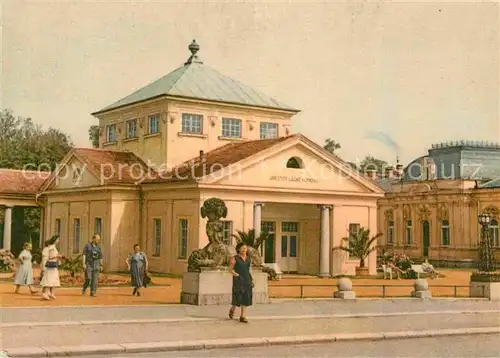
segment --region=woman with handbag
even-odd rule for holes
[[[229,272],[233,275],[232,296],[232,306],[229,312],[229,318],[233,319],[236,307],[241,307],[240,323],[248,323],[248,319],[246,317],[246,313],[247,307],[252,305],[253,287],[253,280],[251,274],[251,259],[247,254],[248,248],[245,244],[240,242],[236,247],[236,250],[238,254],[231,258],[229,269]]]
[[[60,286],[59,269],[58,271],[59,263],[59,259],[63,256],[59,254],[59,253],[56,247],[59,241],[59,237],[57,234],[47,241],[47,246],[43,249],[42,254],[42,264],[43,276],[41,281],[42,291],[42,298],[45,300],[55,299],[54,289]]]
[[[18,294],[21,286],[28,286],[31,294],[36,294],[38,291],[33,287],[34,281],[33,275],[32,258],[31,250],[32,248],[30,243],[26,243],[23,245],[23,249],[19,256],[19,259],[21,263],[16,273],[15,280],[14,284],[16,285],[15,293]]]
[[[131,274],[131,285],[134,287],[133,294],[134,295],[140,296],[140,289],[145,286],[145,278],[147,277],[148,263],[147,257],[145,253],[140,251],[140,247],[139,244],[134,244],[134,252],[129,255],[126,261],[127,267]]]

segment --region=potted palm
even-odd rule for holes
[[[275,269],[268,267],[264,266],[264,261],[261,256],[259,252],[260,247],[270,236],[270,234],[266,232],[261,232],[257,237],[254,228],[247,231],[248,232],[237,230],[235,234],[232,235],[235,239],[237,243],[244,243],[248,248],[248,254],[252,261],[252,265],[256,267],[260,267],[262,271],[268,274],[269,279],[274,280],[279,280],[280,276]]]
[[[334,248],[334,250],[342,250],[346,252],[351,256],[355,257],[361,261],[358,267],[356,267],[356,276],[369,276],[369,269],[365,265],[365,261],[369,254],[376,250],[377,246],[376,243],[377,239],[384,234],[380,233],[370,237],[370,230],[360,227],[360,229],[356,232],[349,233],[349,236],[342,239],[345,244]]]

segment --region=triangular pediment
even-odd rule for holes
[[[255,155],[243,161],[236,163],[225,169],[214,173],[202,179],[200,183],[214,184],[228,186],[242,186],[266,188],[275,188],[295,190],[312,190],[330,192],[368,194],[383,194],[382,190],[368,179],[355,171],[346,163],[332,156],[316,145],[312,145],[305,137],[299,136],[295,141],[287,140],[264,152]],[[300,168],[291,168],[286,165],[293,157],[291,164],[299,164]]]
[[[56,171],[54,171],[42,188],[43,191],[48,190],[73,189],[85,187],[92,187],[101,185],[99,178],[93,173],[91,168],[85,163],[77,157],[74,153],[70,152],[66,158],[59,164]]]

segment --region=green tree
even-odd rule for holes
[[[348,237],[344,237],[342,240],[345,242],[345,246],[340,246],[335,248],[335,250],[342,250],[346,252],[351,256],[358,258],[360,261],[360,266],[358,267],[365,268],[365,261],[371,252],[375,251],[377,247],[376,243],[377,239],[383,235],[382,233],[377,234],[371,237],[370,236],[370,230],[360,227],[359,231],[350,233]]]
[[[335,151],[341,148],[341,145],[337,142],[329,138],[327,138],[324,143],[323,148],[327,151],[332,154],[334,154]]]
[[[34,123],[31,118],[16,117],[12,111],[4,109],[0,111],[0,168],[50,171],[54,170],[56,166],[73,146],[73,142],[69,136],[57,129],[51,127],[45,130],[39,125]],[[40,208],[26,208],[24,211],[24,219],[26,236],[26,240],[33,241],[33,236],[38,234],[40,225]]]
[[[90,140],[93,147],[95,148],[99,148],[99,135],[100,129],[98,125],[91,125],[88,131],[89,140]]]
[[[379,159],[372,157],[374,156],[367,155],[361,162],[359,166],[359,171],[363,173],[365,173],[369,170],[375,170],[379,173],[382,174],[384,171],[386,167],[387,169],[388,164],[386,161]]]
[[[31,118],[15,117],[12,111],[3,109],[0,113],[0,168],[19,169],[36,169],[44,171],[54,170],[56,166],[68,151],[73,147],[73,143],[70,137],[66,134],[57,129],[51,127],[45,130],[39,125],[34,123]]]

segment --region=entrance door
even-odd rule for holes
[[[430,225],[428,220],[426,220],[422,222],[422,235],[423,257],[428,257],[430,242]]]
[[[276,222],[269,222],[265,221],[261,223],[261,232],[266,232],[270,235],[264,242],[261,246],[261,254],[263,259],[265,263],[276,263],[275,256],[275,232]]]
[[[283,272],[298,272],[298,237],[299,239],[298,230],[298,223],[294,222],[282,222],[281,249],[281,256],[280,267]]]

